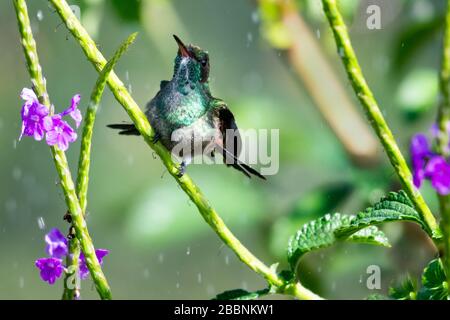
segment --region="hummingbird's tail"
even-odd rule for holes
[[[121,130],[119,133],[121,135],[132,135],[139,136],[140,134],[138,130],[136,128],[134,124],[110,124],[106,126],[112,129]]]
[[[224,148],[219,145],[215,146],[221,150],[227,166],[231,166],[239,171],[243,173],[249,178],[251,178],[251,174],[256,176],[260,178],[261,179],[266,180],[266,179],[263,175],[253,168],[241,161],[234,155],[231,152]],[[228,162],[231,157],[232,163],[228,163]]]

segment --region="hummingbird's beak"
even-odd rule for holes
[[[183,58],[184,57],[191,57],[191,55],[189,51],[188,51],[186,47],[180,39],[175,35],[173,35],[174,38],[178,45],[180,52]]]

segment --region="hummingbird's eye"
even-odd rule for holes
[[[203,67],[206,67],[208,62],[207,59],[202,59],[200,62]]]

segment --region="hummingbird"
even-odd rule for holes
[[[146,106],[145,114],[155,132],[154,143],[159,141],[170,151],[181,159],[179,174],[180,178],[185,172],[186,168],[194,156],[206,155],[214,159],[216,152],[220,153],[226,165],[240,171],[249,178],[253,175],[265,180],[266,178],[253,168],[238,159],[241,151],[242,140],[233,114],[224,101],[212,96],[209,84],[210,64],[208,52],[192,44],[186,45],[174,34],[173,36],[178,46],[177,54],[175,58],[173,75],[171,80],[164,80],[160,82],[160,89],[153,99]],[[119,135],[141,135],[133,124],[111,124],[107,127],[120,130]]]

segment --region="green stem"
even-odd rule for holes
[[[211,206],[198,187],[186,173],[179,178],[179,166],[175,164],[172,160],[171,154],[159,143],[153,144],[153,138],[154,132],[145,115],[131,96],[121,81],[113,71],[108,78],[108,84],[116,99],[124,108],[137,129],[143,137],[146,142],[155,152],[161,159],[168,171],[197,207],[204,220],[207,222],[224,243],[232,249],[239,259],[251,269],[262,276],[272,285],[279,288],[285,287],[285,281],[280,278],[276,272],[268,267],[251,253],[231,232],[217,213]],[[57,12],[68,29],[79,43],[89,61],[93,64],[97,71],[101,71],[106,61],[94,42],[73,13],[65,0],[50,0]],[[297,285],[303,289],[290,292],[300,299],[321,298],[299,284]]]
[[[78,200],[65,153],[56,147],[51,147],[52,154],[56,169],[60,179],[65,198],[65,201],[71,214],[76,234],[86,258],[86,262],[98,291],[102,299],[107,299],[111,298],[110,290],[99,263],[83,217],[82,211]],[[29,19],[28,12],[25,0],[13,0],[16,12],[21,40],[22,45],[34,91],[44,105],[50,108],[51,104],[46,89],[46,84],[39,61],[35,41],[33,37]]]
[[[450,95],[449,91],[450,71],[450,0],[447,3],[446,19],[443,43],[441,67],[439,78],[441,96],[437,121],[439,129],[439,133],[437,137],[438,152],[444,156],[449,156],[449,150],[448,146],[449,142],[449,135],[448,126],[450,122]],[[440,226],[444,237],[444,249],[443,264],[447,279],[447,282],[450,283],[450,195],[438,195],[439,199],[441,218]]]
[[[76,190],[82,211],[85,217],[87,206],[87,196],[89,180],[90,163],[93,131],[96,115],[106,84],[107,78],[122,55],[135,40],[137,33],[132,33],[115,53],[110,61],[105,65],[100,74],[92,91],[88,108],[84,118],[84,122],[78,168],[77,183]],[[77,239],[72,239],[69,248],[69,254],[67,258],[67,267],[73,270],[78,268],[79,245]],[[65,285],[64,289],[63,298],[73,299],[78,288],[74,287],[72,289]],[[66,275],[66,281],[72,276],[68,272]],[[72,247],[74,250],[72,253]]]
[[[406,192],[429,229],[428,232],[432,234],[436,244],[441,236],[439,228],[435,218],[428,207],[420,193],[415,187],[412,180],[412,175],[406,162],[397,144],[391,131],[388,126],[376,101],[364,77],[352,46],[346,25],[337,7],[336,0],[322,0],[324,11],[334,35],[335,40],[340,56],[349,79],[354,90],[369,119],[370,122],[385,150],[389,159],[397,174]]]

